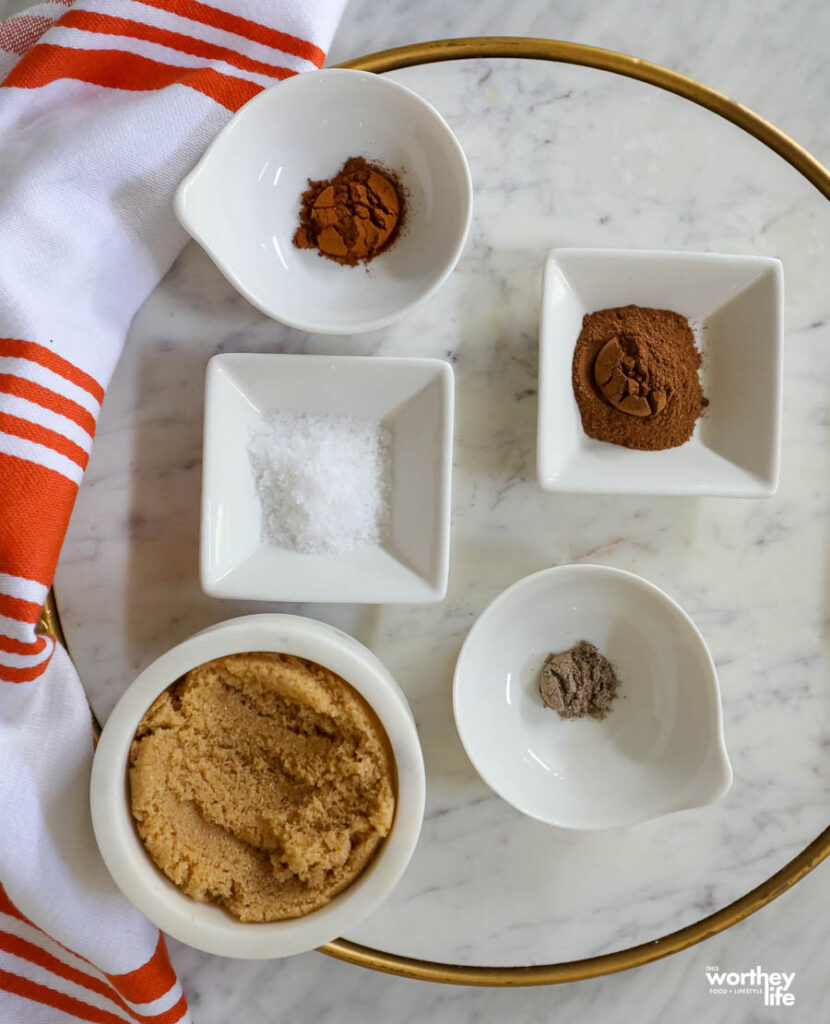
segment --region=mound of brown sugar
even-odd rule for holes
[[[706,404],[699,378],[701,357],[687,319],[675,312],[630,305],[601,310],[585,316],[574,353],[572,368],[572,382],[585,433],[595,439],[641,450],[658,450],[679,446],[690,439],[697,420]]]
[[[282,654],[254,653],[229,656],[201,665],[160,695],[143,717],[129,754],[130,805],[141,839],[156,865],[193,900],[218,903],[242,921],[274,921],[298,917],[324,905],[360,875],[391,828],[395,804],[394,760],[383,728],[365,701],[344,680],[319,665]]]
[[[348,266],[370,261],[394,243],[402,225],[404,213],[403,195],[393,173],[360,157],[350,157],[332,180],[308,181],[309,188],[301,197],[300,223],[293,239],[294,246],[301,249],[318,248],[321,255]]]

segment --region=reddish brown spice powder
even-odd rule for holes
[[[672,311],[630,305],[596,311],[585,316],[573,356],[572,382],[585,433],[595,439],[639,450],[661,450],[681,445],[691,438],[696,421],[707,404],[699,379],[701,357],[687,319]]]
[[[394,173],[361,157],[350,157],[332,180],[308,181],[309,188],[301,197],[300,222],[292,242],[299,249],[317,248],[320,254],[343,265],[354,266],[361,262],[369,262],[392,245],[400,232],[405,212],[403,192]]]

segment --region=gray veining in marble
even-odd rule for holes
[[[397,326],[351,339],[307,337],[263,319],[224,283],[198,248],[190,246],[136,319],[127,351],[105,404],[97,443],[61,562],[58,585],[69,640],[94,704],[104,716],[138,667],[197,628],[239,612],[241,606],[202,598],[195,578],[204,361],[215,351],[252,350],[436,355],[453,360],[457,378],[453,556],[448,601],[423,608],[305,609],[355,632],[389,664],[410,696],[424,745],[430,784],[425,827],[413,865],[389,902],[349,937],[396,951],[473,963],[529,963],[591,955],[653,938],[730,902],[782,865],[827,824],[828,743],[827,512],[830,493],[830,299],[825,281],[830,210],[817,192],[757,142],[698,108],[633,82],[578,68],[499,61],[415,68],[396,76],[431,99],[451,122],[469,156],[476,190],[476,222],[458,271],[435,298]],[[553,245],[643,246],[768,253],[783,258],[788,288],[784,466],[780,494],[769,502],[547,496],[534,485],[538,279],[542,256]],[[641,572],[679,598],[708,638],[721,675],[727,741],[737,777],[732,792],[718,807],[606,834],[562,833],[523,819],[477,779],[456,738],[450,708],[450,672],[464,633],[491,596],[525,572],[566,561],[597,561]],[[709,996],[703,968],[795,970],[798,1020],[819,1020],[827,1007],[820,950],[829,934],[816,909],[830,897],[827,869],[821,869],[778,902],[707,944],[625,975],[551,989],[493,992],[440,988],[378,976],[312,954],[274,965],[224,961],[171,945],[197,1020],[449,1021],[565,1019],[671,1021],[773,1020],[787,1015],[742,996]],[[625,50],[676,68],[733,94],[788,130],[822,159],[830,159],[824,46],[830,22],[826,5],[737,2],[662,6],[640,0],[584,6],[577,3],[375,4],[352,0],[330,60],[422,38],[486,33],[560,36]]]

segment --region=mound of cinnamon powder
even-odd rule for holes
[[[404,202],[402,191],[393,173],[360,157],[350,157],[332,180],[308,181],[309,188],[301,197],[300,223],[293,239],[294,246],[301,249],[317,248],[320,254],[341,264],[351,266],[370,261],[390,246],[398,236],[403,222]]]
[[[585,433],[594,439],[642,450],[660,450],[682,445],[691,437],[697,420],[707,403],[699,379],[701,357],[687,319],[676,312],[631,305],[601,310],[585,316],[573,356],[572,382]]]

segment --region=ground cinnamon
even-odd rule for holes
[[[308,181],[309,188],[301,197],[300,223],[292,242],[299,249],[317,248],[320,254],[341,264],[351,266],[370,261],[390,246],[398,236],[403,222],[404,210],[403,193],[394,174],[377,164],[368,162],[362,157],[350,157],[332,180]]]
[[[691,437],[696,422],[706,404],[699,378],[701,359],[688,320],[675,312],[630,305],[601,310],[585,316],[574,353],[572,371],[573,386],[585,433],[596,439],[640,450],[658,450],[680,446]]]

